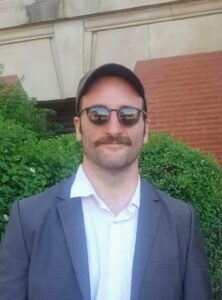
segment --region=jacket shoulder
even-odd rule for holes
[[[146,181],[143,180],[142,183],[143,187],[143,191],[151,191],[152,195],[152,198],[159,202],[162,208],[168,216],[169,217],[171,217],[176,220],[181,221],[186,217],[190,218],[191,216],[194,212],[194,210],[191,204],[185,202],[185,201],[178,199],[175,198],[165,192],[160,190],[150,183]]]

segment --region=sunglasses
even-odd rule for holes
[[[132,126],[136,124],[139,120],[141,114],[144,116],[148,115],[147,114],[144,110],[133,107],[127,106],[122,107],[119,109],[110,109],[105,106],[97,105],[95,106],[87,107],[78,113],[79,117],[85,110],[91,123],[98,125],[102,125],[108,123],[110,119],[111,113],[114,110],[117,114],[118,119],[120,123],[121,124],[125,126]]]

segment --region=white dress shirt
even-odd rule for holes
[[[91,183],[84,172],[81,165],[77,172],[70,194],[71,198],[76,197],[81,197],[84,218],[88,255],[91,296],[91,300],[129,300],[131,291],[131,282],[133,262],[136,238],[136,234],[138,219],[138,214],[140,202],[140,178],[138,178],[138,183],[134,194],[128,206],[116,216],[114,215],[102,200],[97,195]]]

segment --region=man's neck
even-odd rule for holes
[[[130,166],[123,169],[113,170],[97,167],[99,166],[92,166],[83,162],[83,169],[93,186],[95,190],[98,195],[107,205],[114,215],[118,215],[129,203],[134,193],[138,183],[138,162],[136,162]]]

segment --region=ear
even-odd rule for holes
[[[146,118],[144,122],[145,122],[144,127],[145,125],[144,131],[143,144],[146,144],[148,140],[148,136],[149,130],[150,121],[149,118]]]
[[[81,126],[79,117],[74,117],[73,122],[76,132],[76,138],[78,141],[82,141]]]

